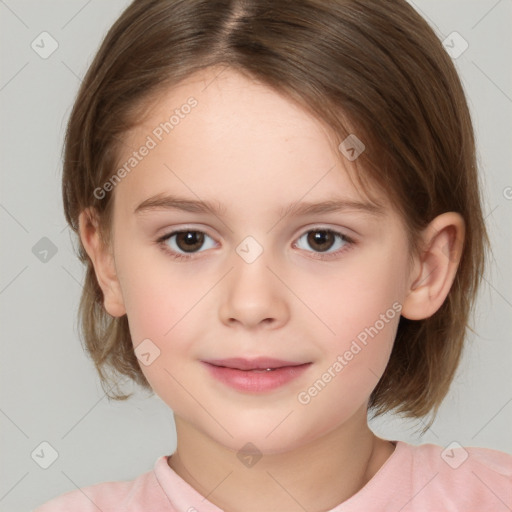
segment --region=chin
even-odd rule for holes
[[[293,413],[285,419],[286,415],[281,414],[278,421],[271,421],[272,425],[268,427],[269,421],[260,421],[247,418],[243,421],[232,421],[227,423],[227,429],[231,435],[216,424],[209,424],[207,430],[202,429],[204,434],[215,440],[219,444],[235,452],[241,456],[240,452],[245,450],[257,452],[263,455],[281,454],[301,447],[326,433],[319,430],[317,426],[307,426],[303,419],[297,422],[298,418],[292,421]]]

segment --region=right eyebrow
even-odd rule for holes
[[[225,208],[220,205],[220,203],[215,203],[207,201],[197,200],[192,200],[171,195],[167,195],[157,194],[146,199],[135,208],[134,213],[137,214],[159,209],[176,209],[196,213],[210,213],[221,216],[225,212]]]

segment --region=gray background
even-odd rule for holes
[[[0,0],[1,73],[0,78],[1,134],[0,139],[1,177],[0,222],[2,246],[0,271],[1,345],[0,426],[1,430],[0,511],[24,512],[62,493],[99,482],[131,479],[151,469],[157,457],[174,452],[175,434],[171,410],[158,398],[141,392],[125,404],[107,401],[91,362],[86,358],[77,336],[76,314],[84,271],[73,252],[69,229],[64,221],[60,191],[62,140],[67,120],[80,80],[109,27],[129,2],[125,0]],[[429,442],[445,446],[455,441],[464,446],[483,446],[512,453],[512,382],[510,377],[512,297],[511,231],[512,195],[511,151],[512,131],[512,82],[510,61],[512,0],[445,1],[417,0],[411,2],[429,22],[443,41],[455,30],[470,44],[467,50],[454,60],[466,90],[475,125],[480,165],[485,187],[485,213],[494,248],[495,261],[487,272],[474,323],[478,335],[471,335],[458,374],[433,426],[420,438],[413,422],[387,416],[371,423],[378,436],[417,444]],[[59,45],[53,54],[44,60],[30,45],[44,31],[49,32]],[[46,470],[31,455],[46,440],[59,456]],[[58,251],[43,263],[31,249],[46,236]]]

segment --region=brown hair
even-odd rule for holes
[[[353,132],[367,147],[354,164],[356,180],[367,193],[371,187],[380,187],[389,197],[406,225],[412,255],[418,252],[418,235],[436,215],[450,211],[460,212],[467,226],[463,253],[452,288],[440,309],[429,318],[414,322],[401,316],[392,353],[386,370],[370,397],[369,406],[376,416],[391,410],[417,419],[433,411],[435,416],[454,376],[461,354],[469,320],[484,269],[485,250],[489,243],[482,213],[472,124],[463,88],[453,63],[428,23],[404,0],[134,0],[108,32],[81,85],[69,121],[64,148],[63,197],[66,220],[77,234],[79,213],[89,206],[96,212],[105,243],[109,244],[113,193],[99,200],[93,193],[115,173],[125,132],[137,125],[160,93],[203,68],[225,65],[263,83],[296,102],[331,129],[336,145]],[[82,340],[99,373],[102,384],[118,384],[116,376],[127,376],[147,390],[151,389],[140,368],[132,346],[127,317],[113,318],[104,311],[102,294],[91,262],[79,239],[78,256],[88,267],[79,310]],[[110,399],[123,400],[131,395],[110,392],[106,391]]]

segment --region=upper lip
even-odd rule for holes
[[[259,357],[254,359],[236,358],[209,360],[204,361],[204,362],[212,365],[226,367],[235,369],[246,370],[277,368],[302,365],[307,363],[301,362],[294,362],[265,357]]]

